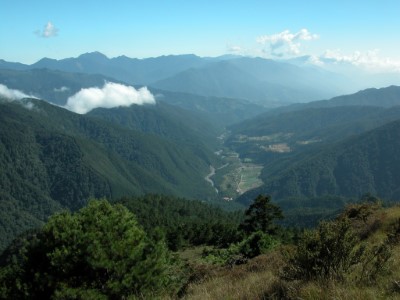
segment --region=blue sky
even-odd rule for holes
[[[166,0],[154,1],[99,1],[84,0],[54,1],[0,0],[0,59],[28,63],[32,63],[43,57],[56,58],[74,57],[86,52],[99,51],[110,57],[122,55],[141,58],[172,54],[194,53],[200,56],[216,56],[231,53],[269,57],[290,57],[302,55],[329,56],[336,59],[359,60],[368,60],[396,65],[400,60],[400,1],[396,0],[298,1],[259,1],[253,0],[239,1],[170,1]]]

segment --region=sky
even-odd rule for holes
[[[400,70],[400,0],[336,0],[302,1],[298,0],[262,1],[252,0],[218,1],[162,0],[122,1],[80,0],[58,1],[0,0],[0,58],[7,61],[31,64],[44,57],[59,59],[78,56],[84,53],[98,51],[110,57],[125,55],[129,57],[143,58],[174,54],[195,54],[201,56],[217,56],[227,54],[234,54],[272,58],[290,58],[309,54],[317,59],[325,58],[377,65]]]

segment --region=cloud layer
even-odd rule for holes
[[[82,89],[74,95],[68,98],[65,108],[80,114],[84,114],[95,108],[101,107],[105,108],[109,108],[121,106],[129,106],[133,104],[141,105],[144,104],[154,104],[155,102],[154,96],[150,92],[147,87],[143,87],[137,90],[133,87],[115,83],[108,82],[101,88],[97,88],[97,87]]]
[[[40,37],[47,38],[54,37],[58,35],[58,30],[54,25],[53,23],[49,21],[44,27],[42,31],[39,30],[35,31],[35,34]]]
[[[314,40],[319,38],[319,36],[315,34],[311,34],[307,29],[302,29],[296,33],[292,33],[288,30],[276,34],[270,35],[266,35],[260,36],[256,39],[257,43],[267,46],[266,47],[263,52],[267,52],[272,55],[280,57],[286,55],[297,55],[300,53],[300,49],[301,45],[300,41],[307,41]]]
[[[20,100],[20,99],[29,97],[31,96],[27,95],[21,91],[14,89],[10,89],[6,86],[2,84],[0,84],[0,96],[1,96],[10,100]]]
[[[326,50],[324,54],[320,57],[322,61],[326,60],[334,63],[346,63],[351,64],[369,71],[380,72],[400,72],[400,61],[398,61],[380,56],[379,50],[375,49],[376,50],[365,51],[367,52],[356,51],[350,54],[343,54],[341,50]]]

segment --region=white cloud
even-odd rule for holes
[[[364,52],[356,51],[350,54],[343,54],[341,50],[337,49],[338,50],[326,50],[324,54],[321,56],[321,60],[328,61],[332,63],[346,63],[354,65],[362,68],[369,71],[376,72],[400,72],[400,61],[385,57],[380,56],[379,50],[377,49]]]
[[[69,91],[71,89],[65,86],[63,86],[59,88],[54,88],[53,91],[56,92],[60,92],[60,93]]]
[[[257,43],[267,46],[263,50],[263,51],[274,56],[295,55],[300,54],[300,49],[301,45],[300,41],[307,41],[314,40],[319,38],[319,36],[315,34],[311,34],[307,29],[302,29],[296,33],[292,33],[288,30],[276,34],[270,35],[266,35],[260,36],[256,39]]]
[[[35,34],[40,37],[47,38],[54,37],[58,35],[58,28],[55,27],[53,23],[49,21],[44,27],[42,31],[39,30],[35,31]]]
[[[324,65],[323,61],[321,61],[319,57],[314,55],[310,55],[308,59],[308,62],[311,64],[318,66],[322,66]]]
[[[28,95],[23,92],[19,90],[13,89],[11,89],[6,86],[2,84],[0,84],[0,97],[3,97],[10,101],[15,101],[24,107],[30,110],[34,109],[34,104],[28,100],[26,101],[18,101],[24,98],[33,98],[37,99],[36,97],[29,95]]]
[[[129,106],[133,104],[143,105],[144,104],[154,104],[155,102],[154,96],[150,92],[147,87],[143,87],[137,90],[134,87],[110,82],[106,82],[102,88],[97,88],[97,87],[82,89],[74,95],[68,98],[65,108],[80,114],[84,114],[95,108],[101,107],[105,108],[109,108],[121,106]]]
[[[6,86],[2,84],[0,84],[0,96],[1,96],[10,100],[19,100],[23,98],[32,97],[26,94],[21,91],[14,89],[10,89]]]

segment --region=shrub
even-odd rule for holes
[[[260,231],[256,231],[239,243],[235,244],[231,244],[229,248],[223,249],[208,249],[203,252],[203,256],[207,261],[218,264],[223,264],[231,266],[235,265],[244,264],[250,259],[267,252],[277,246],[280,242],[270,235],[264,233]]]
[[[286,270],[286,274],[289,278],[306,279],[328,278],[337,279],[342,279],[345,274],[349,272],[351,267],[360,262],[365,249],[359,244],[359,240],[352,230],[348,219],[344,218],[333,222],[323,222],[318,226],[317,230],[311,231],[306,231],[304,235],[300,240],[297,249],[289,260],[290,269]]]
[[[257,231],[253,233],[239,244],[239,253],[243,255],[244,257],[248,258],[252,258],[257,256],[270,250],[280,243],[270,235],[264,233],[260,231]]]

